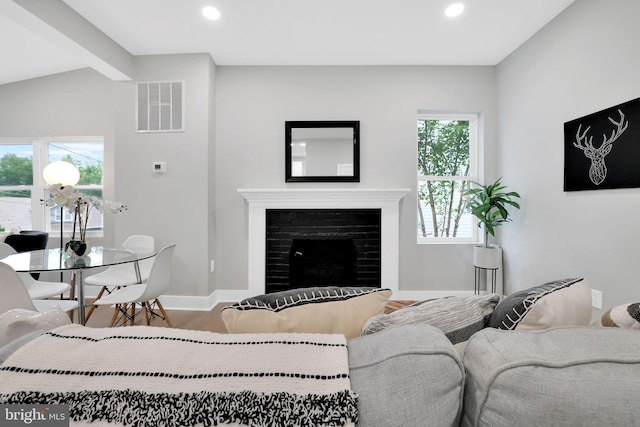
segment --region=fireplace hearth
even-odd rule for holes
[[[269,209],[266,213],[266,258],[265,281],[267,293],[290,289],[319,286],[355,286],[380,287],[381,282],[380,271],[381,260],[380,239],[380,209]]]

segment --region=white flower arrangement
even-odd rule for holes
[[[60,184],[54,184],[49,186],[50,198],[46,200],[42,200],[45,206],[52,207],[62,207],[72,212],[74,216],[73,223],[73,230],[71,240],[76,241],[85,242],[87,226],[90,212],[94,208],[103,213],[119,214],[128,209],[123,203],[118,202],[103,200],[93,196],[88,196],[78,191],[71,185],[64,186]],[[78,230],[79,236],[76,240],[76,230]]]

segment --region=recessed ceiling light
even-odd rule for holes
[[[220,18],[221,15],[218,9],[214,8],[215,7],[207,6],[209,7],[204,7],[202,10],[203,15],[208,19],[212,20],[216,20]]]
[[[459,15],[463,12],[465,6],[461,3],[455,3],[446,8],[445,13],[446,16],[451,17],[455,17]]]

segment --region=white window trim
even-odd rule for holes
[[[457,120],[469,122],[469,176],[443,176],[417,175],[416,188],[416,200],[419,200],[418,190],[421,182],[430,181],[463,181],[468,180],[480,182],[479,172],[480,166],[480,139],[479,128],[480,114],[474,113],[446,113],[438,112],[418,111],[416,120]],[[483,233],[478,233],[478,221],[476,217],[472,215],[472,234],[469,238],[457,237],[422,237],[417,232],[417,244],[481,244],[483,239]],[[418,154],[416,148],[416,155],[415,170],[418,171]],[[418,225],[417,208],[414,213],[416,215],[415,222]],[[416,128],[415,141],[417,142],[418,137]]]

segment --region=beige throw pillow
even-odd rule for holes
[[[499,303],[491,317],[488,326],[501,329],[516,330],[546,329],[559,326],[588,326],[591,319],[591,288],[583,278],[571,278],[551,282],[512,294]]]
[[[283,332],[344,334],[348,339],[359,336],[365,322],[371,317],[383,312],[392,292],[388,289],[361,287],[314,287],[274,293],[247,299],[231,306],[225,307],[222,312],[222,319],[229,333],[264,333]]]
[[[606,311],[602,316],[597,323],[597,326],[615,327],[640,330],[640,303],[632,303],[628,304],[625,304],[614,307]]]

